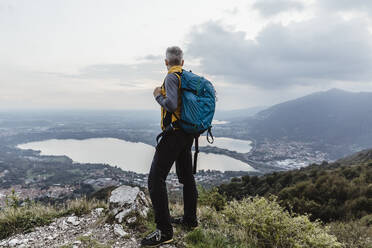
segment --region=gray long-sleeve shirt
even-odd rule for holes
[[[164,82],[166,94],[166,96],[160,95],[156,96],[156,101],[169,112],[173,112],[177,109],[178,101],[178,94],[179,82],[178,78],[175,74],[171,73],[172,74],[167,74],[167,75]]]

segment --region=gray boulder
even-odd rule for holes
[[[121,225],[119,224],[115,224],[114,227],[114,231],[115,235],[119,236],[120,237],[124,237],[129,235],[129,233],[125,232],[125,231]]]
[[[109,200],[109,207],[111,212],[115,217],[116,221],[119,223],[127,222],[127,220],[133,221],[132,217],[141,217],[146,218],[150,207],[150,202],[147,198],[145,194],[137,187],[133,187],[124,185],[122,185],[111,192]]]

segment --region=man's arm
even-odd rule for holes
[[[165,83],[166,96],[161,95],[163,94],[158,94],[155,98],[157,102],[169,112],[173,112],[176,111],[178,103],[178,96],[179,80],[177,76],[172,73],[173,74],[168,74],[165,79]]]

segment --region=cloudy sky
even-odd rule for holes
[[[215,85],[218,93],[218,109],[234,109],[258,106],[267,106],[298,97],[317,91],[338,88],[353,91],[372,91],[372,1],[360,0],[251,0],[241,1],[197,0],[181,1],[161,0],[157,1],[101,0],[0,0],[0,109],[29,108],[88,109],[154,109],[158,107],[152,96],[153,88],[161,84],[166,72],[164,64],[164,51],[168,46],[177,45],[185,51],[185,68],[209,78]]]

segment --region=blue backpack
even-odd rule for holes
[[[211,130],[213,117],[215,112],[216,99],[215,90],[211,82],[206,79],[195,74],[190,71],[183,70],[181,76],[181,93],[182,101],[180,121],[179,123],[181,128],[187,133],[198,135],[203,133],[208,130],[208,135]]]
[[[211,130],[213,117],[215,112],[216,98],[216,92],[211,82],[204,78],[195,74],[190,71],[183,70],[180,76],[181,82],[181,96],[182,98],[181,115],[179,119],[179,126],[187,133],[195,135],[195,146],[194,159],[193,174],[196,174],[197,168],[197,159],[199,151],[198,140],[199,136],[207,130],[207,141],[212,144],[214,140]],[[208,138],[211,137],[211,140]]]

